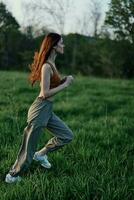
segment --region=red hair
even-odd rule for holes
[[[56,45],[61,38],[61,35],[60,35],[56,33],[49,33],[44,39],[41,45],[40,50],[39,52],[36,51],[34,56],[34,60],[32,64],[29,67],[31,71],[30,75],[28,76],[28,80],[31,82],[32,86],[33,88],[33,86],[36,81],[40,81],[41,79],[41,70],[44,63],[45,63],[49,56],[53,47]]]

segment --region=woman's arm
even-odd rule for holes
[[[50,89],[49,90],[50,84],[51,69],[50,66],[46,63],[45,63],[42,68],[41,73],[41,87],[43,91],[43,97],[46,98],[47,98],[56,94],[57,93],[58,93],[63,90],[63,89],[67,87],[67,84],[66,86],[65,82],[54,88]]]

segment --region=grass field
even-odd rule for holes
[[[0,88],[0,167],[0,200],[79,200],[130,200],[134,199],[134,114],[134,81],[122,80],[113,80],[76,76],[73,84],[55,96],[54,106],[54,110],[57,115],[67,123],[74,133],[74,139],[71,143],[56,151],[49,154],[49,160],[52,165],[52,169],[45,169],[37,163],[33,161],[20,183],[14,184],[8,184],[4,182],[5,176],[11,166],[15,161],[18,150],[20,146],[23,134],[23,130],[26,125],[26,118],[29,107],[39,93],[39,86],[37,85],[33,89],[28,83],[26,73],[1,71]],[[51,133],[46,128],[42,133],[38,146],[39,149],[44,146],[48,139],[52,137]]]

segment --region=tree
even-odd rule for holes
[[[121,41],[120,46],[120,50],[122,53],[122,61],[123,59],[122,67],[122,71],[124,76],[128,78],[132,78],[134,75],[134,63],[133,59],[134,43],[134,0],[112,0],[110,4],[110,8],[108,12],[106,14],[105,24],[110,26],[110,27],[114,29],[115,37],[117,40]]]
[[[37,28],[41,27],[45,27],[46,30],[52,30],[50,31],[58,30],[60,34],[63,34],[65,30],[66,21],[68,17],[69,11],[70,7],[71,8],[70,4],[71,5],[73,1],[71,0],[66,1],[62,0],[50,0],[40,1],[40,3],[34,0],[30,1],[32,2],[28,2],[24,3],[25,10],[31,11],[32,17],[32,24],[34,18],[34,23],[37,24]],[[37,14],[35,16],[35,13],[39,13]]]
[[[110,26],[110,27],[114,29],[114,31],[116,38],[120,40],[121,39],[126,40],[126,39],[130,41],[132,43],[134,43],[134,0],[112,0],[110,4],[110,8],[108,12],[106,12],[106,15],[105,24]]]
[[[0,31],[6,31],[10,29],[18,29],[20,27],[16,20],[15,19],[12,15],[6,8],[5,4],[1,3],[0,4]]]
[[[101,30],[99,30],[101,26],[102,9],[101,2],[98,0],[88,1],[86,8],[87,6],[87,9],[83,16],[83,19],[77,19],[78,23],[81,24],[82,24],[81,29],[81,33],[84,35],[92,35],[92,36],[97,38],[99,35],[99,31]],[[91,31],[92,29],[92,33]]]
[[[12,46],[13,42],[11,41],[17,41],[13,38],[16,38],[19,33],[19,30],[18,30],[20,26],[19,25],[15,19],[12,15],[6,8],[5,4],[1,3],[0,4],[0,39],[1,37],[0,46],[0,50],[1,66],[5,66],[7,68],[9,65],[10,60],[12,60],[12,56],[11,55],[13,50]]]

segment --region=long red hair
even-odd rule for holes
[[[44,39],[41,45],[40,50],[39,52],[36,51],[34,56],[34,60],[33,62],[29,67],[31,71],[30,76],[29,74],[28,79],[32,85],[32,88],[33,86],[36,81],[40,81],[41,79],[41,69],[44,63],[45,63],[49,56],[53,47],[56,45],[61,38],[61,37],[62,36],[57,33],[48,33]]]

